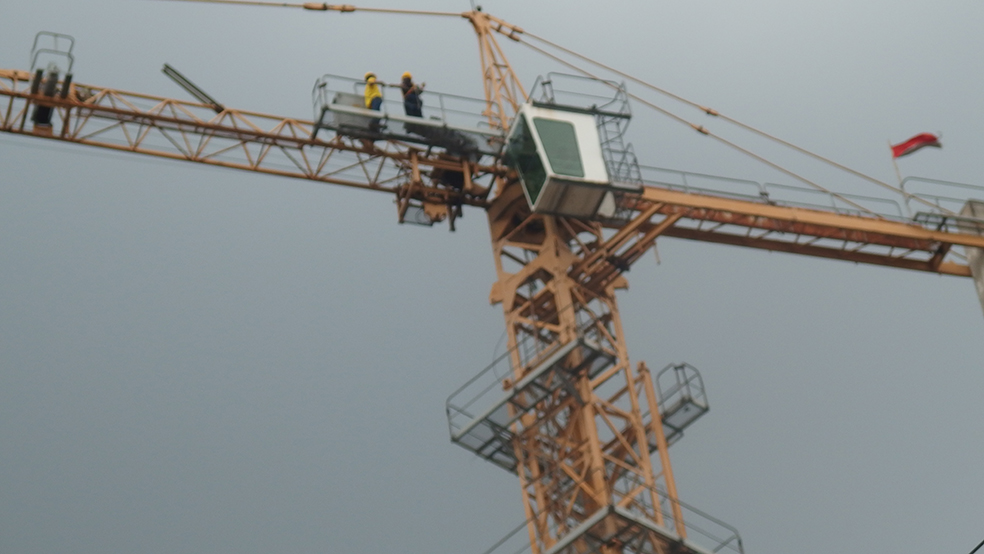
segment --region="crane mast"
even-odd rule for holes
[[[621,273],[626,266],[605,254],[623,247],[635,256],[650,248],[655,231],[639,232],[639,223],[654,215],[650,209],[606,241],[601,225],[531,213],[518,186],[514,186],[496,197],[488,211],[498,277],[489,300],[503,304],[513,376],[505,383],[513,428],[499,437],[503,456],[512,456],[520,480],[532,552],[575,552],[594,547],[600,552],[666,552],[687,538],[656,398],[648,369],[642,363],[636,369],[630,363],[614,291],[625,286]],[[655,527],[641,525],[627,514],[641,515]],[[593,546],[589,536],[607,537]],[[667,226],[679,216],[671,216],[656,230]],[[488,445],[475,449],[481,455],[488,453]],[[489,416],[489,428],[495,427],[495,416]],[[470,437],[460,439],[467,447]]]
[[[382,192],[394,195],[401,223],[411,207],[421,208],[431,223],[447,218],[453,223],[463,205],[486,210],[497,274],[489,299],[503,308],[508,341],[504,372],[484,370],[478,377],[494,376],[479,396],[471,397],[467,385],[451,396],[447,406],[452,440],[519,477],[530,553],[674,553],[743,552],[737,531],[680,501],[669,457],[668,419],[697,404],[668,405],[647,365],[629,360],[615,292],[628,286],[623,274],[663,236],[726,244],[959,276],[972,276],[972,265],[952,256],[957,245],[976,256],[984,247],[982,232],[952,217],[921,224],[650,186],[619,198],[624,217],[594,220],[533,212],[516,175],[501,157],[465,157],[395,139],[375,140],[342,134],[317,139],[317,122],[212,106],[60,80],[48,95],[31,72],[0,69],[0,132]],[[481,11],[463,13],[478,35],[486,108],[483,113],[491,127],[505,133],[528,96],[497,42],[496,34],[515,39],[524,31]],[[52,110],[50,123],[33,122],[32,111],[40,106]],[[350,12],[354,7],[305,4],[305,9]],[[487,410],[477,409],[491,395]]]

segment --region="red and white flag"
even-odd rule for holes
[[[924,147],[934,147],[941,148],[941,144],[938,137],[929,133],[923,133],[915,136],[904,142],[891,146],[893,158],[898,158],[912,153]]]

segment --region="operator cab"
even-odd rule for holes
[[[619,199],[624,193],[641,191],[638,166],[630,147],[626,148],[621,138],[630,115],[623,86],[605,81],[589,80],[589,84],[600,85],[616,91],[614,100],[609,95],[599,109],[599,102],[586,109],[557,102],[557,95],[562,92],[553,85],[561,77],[575,77],[552,74],[538,83],[533,92],[540,91],[540,99],[527,102],[519,110],[508,135],[505,156],[506,163],[517,171],[526,197],[532,212],[567,216],[585,219],[611,219],[616,217]],[[585,96],[584,92],[571,92],[578,96]]]

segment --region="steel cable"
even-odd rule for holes
[[[814,182],[735,143],[713,133],[702,126],[690,122],[684,118],[634,94],[626,92],[627,96],[662,114],[730,147],[762,163],[835,198],[863,212],[884,220],[883,216]],[[533,44],[520,40],[522,44],[588,77],[601,80],[598,76]],[[612,88],[618,88],[614,85],[609,84]]]
[[[801,147],[723,114],[715,110],[685,98],[583,55],[525,30],[525,35],[542,43],[638,84],[690,106],[699,109],[709,115],[720,118],[729,123],[782,145],[882,187],[900,194],[905,198],[914,200],[934,209],[940,210],[953,215],[957,214],[880,180]],[[523,42],[529,47],[537,48],[527,42]],[[687,123],[692,127],[698,128],[692,124]]]
[[[258,0],[157,0],[159,1],[169,1],[202,3],[223,4],[297,8],[315,11],[364,12],[397,14],[464,17],[462,12],[448,12],[417,10],[374,8],[363,8],[345,4],[334,5],[326,3],[310,2],[302,3],[280,2],[274,2]]]
[[[699,109],[708,115],[720,118],[724,121],[867,181],[937,210],[955,216],[953,212],[894,186],[780,138],[657,86],[532,33],[507,24],[510,34],[500,28],[496,30],[516,41],[586,76],[598,79],[595,75],[578,66],[523,39],[528,37],[548,46],[687,105]],[[631,98],[748,156],[864,212],[881,218],[882,216],[794,172],[710,131],[634,94],[627,93]],[[162,0],[168,1],[297,8],[309,10],[349,12],[358,11],[376,13],[464,17],[468,18],[469,12],[464,13],[380,8],[363,8],[350,5],[337,5],[313,2],[302,3],[274,2],[258,0]],[[495,18],[496,23],[505,24],[502,20]]]

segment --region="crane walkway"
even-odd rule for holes
[[[316,83],[312,93],[314,108],[314,120],[313,139],[323,129],[358,138],[372,140],[395,140],[442,148],[452,155],[477,161],[483,156],[499,157],[505,142],[504,132],[488,126],[489,103],[479,99],[427,90],[422,97],[426,100],[424,117],[405,115],[401,93],[397,99],[392,98],[394,86],[386,85],[379,87],[384,97],[379,111],[367,109],[364,104],[365,81],[336,75],[324,75]]]
[[[666,236],[749,247],[961,276],[972,276],[967,259],[984,246],[984,218],[958,214],[964,206],[980,202],[974,196],[984,198],[984,187],[944,182],[927,183],[910,197],[923,199],[919,205],[927,208],[910,216],[904,199],[825,192],[807,188],[659,168],[642,166],[644,187],[640,196],[623,199],[635,214],[655,206],[658,214],[679,216],[679,220],[660,234]],[[615,228],[623,228],[625,223],[612,223]]]
[[[577,526],[567,532],[562,540],[549,547],[538,545],[539,551],[545,554],[600,554],[607,551],[605,545],[614,543],[636,547],[629,551],[644,554],[658,554],[663,550],[656,550],[652,536],[658,537],[675,549],[670,551],[682,554],[715,554],[720,553],[745,554],[741,537],[735,528],[681,501],[668,499],[664,492],[656,491],[660,504],[657,514],[670,518],[670,505],[675,505],[686,514],[688,523],[685,534],[681,534],[644,516],[630,508],[612,505],[601,508]],[[482,554],[525,554],[533,552],[527,532],[528,521],[524,521]]]

